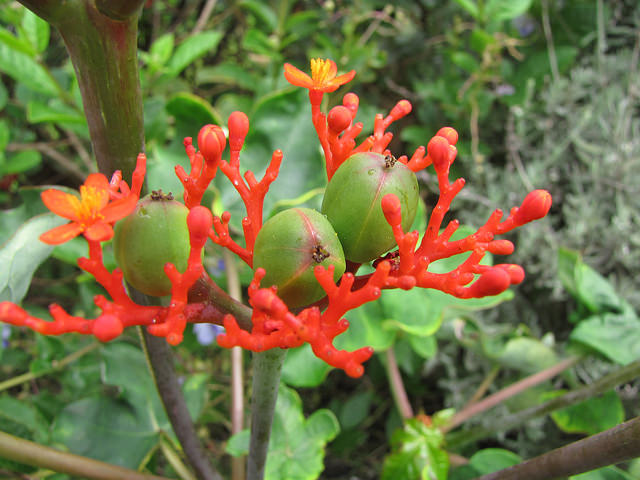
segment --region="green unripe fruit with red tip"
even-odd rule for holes
[[[189,233],[186,220],[189,211],[185,205],[173,199],[171,194],[165,195],[160,192],[154,192],[139,201],[134,211],[116,224],[113,245],[116,262],[123,272],[125,280],[136,289],[147,295],[160,297],[171,294],[171,283],[164,271],[165,264],[171,262],[181,273],[186,270],[190,250]]]
[[[418,183],[414,172],[390,155],[386,156],[378,153],[368,152],[353,154],[338,168],[327,186],[322,205],[322,210],[336,231],[343,247],[346,259],[356,263],[365,263],[377,258],[396,245],[392,229],[385,219],[381,205],[382,198],[388,194],[395,194],[400,201],[402,216],[402,226],[405,231],[409,229],[416,215],[419,197]]]
[[[260,285],[267,287],[274,285],[278,287],[277,295],[292,309],[314,303],[326,294],[315,278],[314,269],[318,264],[326,268],[330,265],[334,265],[334,280],[337,281],[345,271],[345,260],[342,248],[335,231],[325,216],[315,210],[307,208],[292,208],[279,213],[264,223],[256,238],[253,255],[253,269],[262,268],[267,272]]]

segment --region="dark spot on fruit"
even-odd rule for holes
[[[165,195],[161,189],[157,190],[153,190],[150,196],[151,200],[156,201],[172,201],[174,198],[172,192],[166,193]]]
[[[321,245],[317,245],[313,247],[312,252],[312,256],[313,260],[317,263],[320,263],[330,256],[329,252],[323,247]]]
[[[386,155],[384,158],[385,164],[385,168],[390,168],[394,166],[397,161],[396,157],[392,155]]]

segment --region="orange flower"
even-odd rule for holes
[[[109,182],[105,176],[99,173],[89,174],[86,181],[80,188],[80,196],[53,189],[49,189],[41,193],[42,201],[52,212],[64,218],[71,219],[71,223],[57,227],[41,235],[40,240],[47,244],[56,245],[68,241],[82,233],[89,241],[107,241],[114,235],[112,224],[132,212],[138,200],[138,195],[132,194],[109,203],[110,194]]]
[[[333,60],[311,59],[311,76],[310,76],[286,62],[284,66],[284,74],[287,81],[293,85],[325,93],[333,92],[341,86],[351,81],[355,75],[355,71],[353,70],[343,75],[337,76],[337,65]]]

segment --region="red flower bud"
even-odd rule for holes
[[[401,206],[400,201],[396,195],[392,194],[387,194],[382,198],[381,203],[382,208],[385,218],[389,224],[393,226],[401,224],[402,220],[401,215]]]
[[[208,124],[201,129],[198,135],[198,147],[206,162],[210,165],[215,164],[219,161],[226,144],[226,140],[224,134],[219,126]]]
[[[431,158],[436,171],[445,169],[449,167],[450,145],[448,140],[441,136],[434,136],[429,142],[427,146],[428,155]]]
[[[437,132],[436,136],[440,136],[446,138],[450,145],[454,145],[457,143],[458,139],[458,134],[456,130],[450,127],[443,127]]]
[[[493,268],[483,273],[469,288],[470,297],[479,298],[481,297],[497,295],[507,289],[511,283],[510,274],[502,268]]]
[[[235,151],[241,150],[243,144],[249,129],[249,120],[246,114],[239,111],[235,111],[230,114],[228,121],[230,148]]]
[[[343,106],[336,106],[329,111],[328,118],[328,125],[330,130],[334,133],[338,133],[343,131],[348,128],[352,120],[350,111],[347,107]]]
[[[521,225],[544,217],[548,212],[552,203],[552,197],[548,191],[539,189],[531,192],[526,196],[523,202],[514,215],[514,220],[516,224]]]
[[[521,283],[524,279],[525,275],[524,269],[520,266],[515,264],[498,264],[493,267],[500,268],[506,272],[510,278],[511,284],[517,284]]]
[[[94,321],[92,325],[92,332],[101,342],[107,342],[112,340],[122,334],[124,328],[122,322],[117,316],[109,314],[103,314]]]
[[[489,252],[493,254],[502,255],[508,255],[514,252],[514,246],[512,242],[508,240],[494,240],[489,243],[488,248]]]
[[[390,113],[390,116],[396,119],[402,118],[410,113],[412,109],[411,103],[407,100],[401,100],[394,106]]]
[[[202,248],[207,241],[209,232],[213,224],[213,216],[210,210],[202,206],[196,206],[190,210],[187,219],[187,223],[189,231],[191,247]]]

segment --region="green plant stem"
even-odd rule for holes
[[[191,472],[184,464],[179,455],[174,448],[170,439],[164,434],[160,442],[160,448],[163,454],[169,463],[182,480],[197,480],[195,476]]]
[[[164,477],[144,474],[133,470],[77,455],[57,450],[37,444],[33,442],[0,432],[0,456],[23,464],[67,474],[78,478],[106,480],[112,480],[117,478],[131,480],[170,480]]]
[[[231,414],[232,434],[238,433],[242,430],[244,425],[243,362],[243,348],[236,346],[231,349]],[[235,260],[230,251],[225,249],[223,255],[227,276],[227,281],[229,293],[232,298],[238,301],[242,301],[241,285]],[[232,469],[231,480],[245,480],[245,461],[244,457],[232,457],[231,463]]]
[[[143,0],[132,0],[100,1],[101,11],[92,0],[68,0],[64,2],[51,0],[26,0],[22,3],[53,25],[60,32],[71,58],[78,80],[94,152],[100,171],[108,176],[118,169],[122,170],[124,178],[128,180],[134,168],[137,154],[144,150],[144,137],[142,103],[137,64],[137,23]]]
[[[61,370],[71,363],[101,346],[100,342],[94,342],[78,350],[58,361],[53,361],[50,368],[35,373],[33,372],[29,372],[6,380],[0,383],[0,391],[13,387],[51,373]]]
[[[540,405],[526,409],[506,417],[502,420],[495,422],[495,427],[489,428],[476,428],[450,433],[446,438],[448,448],[456,448],[492,435],[498,432],[509,430],[533,418],[550,413],[556,410],[576,404],[593,396],[601,394],[619,385],[640,377],[640,359],[616,370],[593,383],[550,400]]]
[[[479,401],[472,404],[455,414],[443,430],[446,433],[461,424],[470,418],[491,408],[520,393],[530,388],[554,377],[577,363],[582,358],[578,356],[574,356],[566,359],[551,367],[532,375],[512,384],[505,388]]]
[[[609,465],[640,457],[640,416],[605,431],[544,454],[519,464],[478,478],[477,480],[516,480],[520,479],[535,480],[551,480],[579,474]]]
[[[269,441],[274,414],[282,368],[286,354],[286,350],[276,348],[254,354],[251,415],[251,434],[249,451],[247,463],[247,480],[262,480],[264,476]]]
[[[202,480],[222,480],[222,478],[213,467],[209,461],[198,438],[183,395],[177,380],[170,349],[164,338],[154,337],[143,329],[139,328],[142,338],[142,342],[156,386],[174,431],[190,464],[193,468],[198,478]]]
[[[95,4],[98,11],[112,19],[117,20],[126,20],[131,17],[138,16],[143,6],[144,1],[138,0],[95,0]]]

